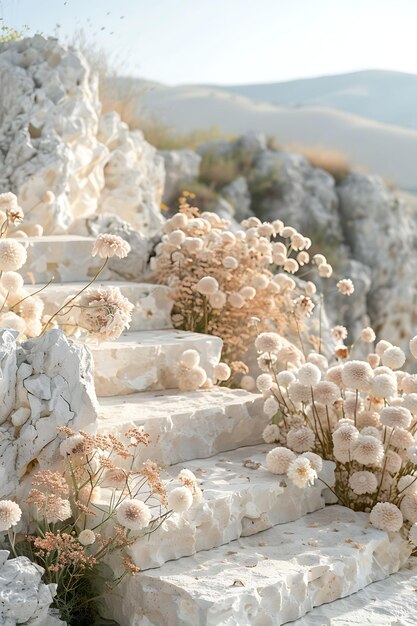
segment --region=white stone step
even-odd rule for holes
[[[203,500],[183,514],[173,514],[158,531],[149,535],[145,541],[139,540],[129,550],[134,561],[142,570],[160,566],[169,561],[210,549],[237,539],[242,536],[252,535],[278,524],[284,524],[325,506],[325,485],[320,481],[304,490],[297,488],[284,476],[276,476],[267,471],[264,465],[266,454],[272,447],[265,444],[243,448],[210,458],[191,461],[168,468],[164,475],[168,481],[175,480],[181,470],[185,467],[194,473],[203,492]],[[333,463],[327,461],[322,471],[323,478],[327,482],[333,478]],[[96,504],[104,508],[112,491],[104,490],[102,502]],[[172,485],[179,486],[180,481]]]
[[[371,584],[355,594],[315,608],[306,616],[298,620],[291,622],[291,626],[362,626],[366,625],[379,626],[415,626],[417,622],[417,557],[411,557],[409,562],[403,569],[383,580]]]
[[[167,286],[123,281],[119,282],[98,280],[91,288],[111,286],[119,288],[122,293],[135,307],[132,316],[132,320],[129,330],[158,330],[172,328],[171,315],[173,301],[170,295],[170,290]],[[76,294],[87,284],[82,282],[67,282],[65,283],[52,283],[39,293],[39,297],[45,302],[45,314],[52,316],[69,297]],[[73,309],[69,314],[59,318],[61,323],[75,324],[77,310]],[[39,285],[27,287],[29,291],[34,292],[39,289]]]
[[[184,351],[191,348],[197,350],[200,354],[201,360],[200,364],[206,371],[209,377],[213,377],[213,368],[219,361],[221,356],[222,342],[220,338],[209,335],[177,330],[152,330],[123,333],[118,340],[103,342],[97,345],[89,344],[93,355],[96,392],[98,396],[119,396],[142,391],[160,389],[174,389],[178,387],[178,383],[175,372],[179,358]]]
[[[20,271],[26,283],[33,283],[40,284],[48,282],[53,277],[55,282],[69,282],[88,281],[96,272],[103,262],[100,258],[91,256],[95,238],[73,235],[49,235],[51,236],[32,237],[18,240],[27,248],[27,261]],[[108,278],[108,271],[106,270],[101,276],[102,280]]]
[[[101,433],[112,433],[120,437],[130,426],[143,426],[145,432],[149,433],[151,442],[149,446],[140,450],[137,459],[138,465],[149,458],[161,465],[170,465],[191,459],[210,457],[221,452],[239,447],[262,443],[262,433],[270,418],[264,415],[262,396],[241,390],[217,387],[211,390],[191,392],[165,391],[144,392],[116,398],[99,398],[101,419],[98,428]]]
[[[123,626],[280,626],[307,614],[312,608],[351,594],[399,569],[409,556],[409,547],[399,534],[389,534],[368,526],[368,514],[354,512],[341,506],[330,506],[292,522],[277,526],[256,535],[239,539],[223,546],[174,561],[132,577],[127,577],[108,604],[113,616]]]

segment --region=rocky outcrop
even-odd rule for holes
[[[2,86],[2,96],[0,102],[0,191],[15,191],[26,216],[24,228],[39,222],[47,235],[65,232],[74,220],[101,211],[116,213],[146,234],[152,235],[159,230],[163,220],[159,209],[164,183],[163,161],[154,148],[145,141],[140,131],[131,132],[115,113],[101,117],[97,77],[81,54],[77,51],[59,44],[55,39],[37,36],[0,45],[0,82]]]
[[[21,623],[30,626],[64,626],[64,622],[53,616],[49,609],[56,592],[56,584],[45,585],[42,581],[43,569],[30,561],[27,557],[22,556],[8,560],[9,552],[1,549],[0,554],[0,623],[4,626],[16,626]]]
[[[14,331],[2,330],[0,336],[0,359],[3,376],[1,384],[0,428],[1,432],[0,449],[0,498],[13,496],[19,483],[32,471],[34,465],[38,469],[51,469],[58,462],[60,439],[57,427],[67,426],[76,430],[95,430],[98,406],[93,383],[91,355],[84,346],[70,343],[61,331],[53,330],[41,337],[17,344]]]
[[[165,185],[163,197],[163,202],[168,204],[175,203],[187,182],[193,181],[199,174],[201,160],[201,156],[192,150],[185,149],[181,150],[163,150],[158,153],[162,157],[164,161],[166,177],[165,178]]]

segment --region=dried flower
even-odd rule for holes
[[[301,457],[306,458],[308,459],[314,471],[318,473],[322,470],[323,466],[323,461],[321,457],[313,452],[307,451],[302,454]]]
[[[342,279],[337,282],[337,287],[339,291],[342,295],[346,295],[349,296],[353,294],[354,290],[354,285],[351,279]]]
[[[196,350],[192,349],[188,349],[182,353],[179,360],[180,364],[188,368],[193,368],[199,365],[200,361],[200,354]]]
[[[384,455],[384,448],[381,442],[373,436],[365,435],[359,435],[353,448],[351,458],[364,465],[381,465]]]
[[[370,494],[376,492],[378,486],[378,482],[376,476],[372,473],[368,471],[359,471],[352,474],[349,479],[349,485],[350,487],[356,495]]]
[[[83,529],[78,536],[78,541],[84,546],[88,546],[94,544],[96,537],[95,533],[92,530],[88,529]]]
[[[398,347],[393,346],[388,348],[382,353],[381,360],[383,365],[391,368],[392,369],[398,369],[402,367],[405,362],[406,357],[403,351]]]
[[[315,441],[315,435],[312,429],[306,427],[302,427],[297,429],[290,429],[287,435],[287,443],[288,447],[294,451],[299,453],[309,451],[314,447]]]
[[[388,374],[379,374],[374,377],[372,384],[371,390],[373,395],[380,398],[389,398],[394,395],[397,391],[397,383],[396,379],[392,376]]]
[[[270,424],[265,427],[265,428],[262,434],[263,440],[267,443],[274,443],[278,441],[279,441],[280,435],[280,431],[277,425],[275,424]]]
[[[101,258],[110,258],[115,256],[119,258],[125,258],[129,253],[131,249],[129,243],[117,235],[104,233],[98,235],[93,247],[92,256],[98,256]]]
[[[101,340],[112,340],[117,339],[124,330],[129,327],[131,320],[131,314],[134,308],[133,304],[126,298],[122,294],[118,287],[101,287],[89,290],[81,296],[78,302],[79,309],[78,318],[79,324],[83,327],[87,329],[91,336],[95,337]]]
[[[185,512],[191,507],[193,503],[193,499],[192,492],[185,486],[174,488],[168,495],[168,507],[175,512]]]
[[[348,334],[347,330],[344,326],[338,325],[331,329],[331,333],[333,337],[336,341],[342,341],[347,338]]]
[[[214,277],[210,276],[206,276],[199,280],[196,286],[196,290],[202,294],[207,296],[211,296],[215,294],[219,290],[219,286],[218,282]]]
[[[214,374],[215,378],[219,381],[226,381],[230,378],[231,374],[231,370],[229,366],[225,363],[219,363],[215,366],[214,370]]]
[[[363,342],[368,343],[372,343],[375,341],[376,337],[375,333],[371,327],[366,327],[361,331],[360,338]]]
[[[255,345],[256,349],[260,352],[277,352],[282,346],[282,341],[281,337],[277,334],[272,332],[264,332],[257,337],[255,341]]]
[[[299,368],[298,373],[298,379],[301,384],[307,386],[311,387],[315,387],[319,383],[321,376],[321,372],[319,368],[315,365],[311,363],[306,363]]]
[[[309,485],[313,484],[317,476],[317,472],[313,469],[311,464],[308,458],[301,456],[291,462],[287,471],[287,475],[290,479],[296,486],[300,488],[304,488]]]
[[[391,503],[387,502],[379,502],[372,508],[370,515],[370,521],[376,528],[390,532],[396,532],[400,530],[403,524],[403,516],[398,507]]]
[[[14,271],[18,270],[26,263],[27,257],[27,253],[25,247],[17,241],[13,239],[6,239],[0,239],[0,271]]]
[[[289,467],[292,461],[296,460],[296,455],[292,451],[287,448],[283,447],[277,447],[268,452],[266,459],[266,464],[267,468],[271,473],[276,474],[283,474],[287,473]]]
[[[152,518],[152,516],[149,508],[143,501],[136,499],[126,499],[118,506],[116,514],[118,522],[124,527],[133,530],[142,530],[148,526]]]
[[[14,526],[21,520],[22,512],[18,504],[12,501],[8,500],[2,500],[0,503],[0,532],[7,531]]]
[[[398,427],[406,429],[411,425],[412,420],[412,416],[409,410],[402,406],[388,406],[383,408],[380,412],[380,418],[381,424],[394,428]]]
[[[366,362],[355,360],[347,362],[343,367],[342,374],[342,380],[345,386],[352,389],[356,389],[360,391],[368,391],[374,375],[373,371],[369,364]]]

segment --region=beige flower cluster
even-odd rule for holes
[[[199,389],[211,389],[215,383],[227,381],[231,375],[231,368],[225,363],[220,362],[214,368],[214,380],[208,378],[206,371],[200,365],[200,355],[196,349],[188,349],[182,353],[177,364],[175,374],[178,384],[178,388],[182,391],[195,391]]]
[[[34,561],[45,568],[46,582],[59,582],[55,604],[69,623],[77,623],[68,600],[68,589],[72,589],[79,600],[85,596],[84,589],[93,594],[90,582],[94,582],[94,595],[102,584],[102,590],[117,585],[126,573],[137,573],[140,568],[130,559],[129,546],[159,529],[171,514],[182,514],[202,501],[203,493],[194,474],[184,467],[175,479],[164,485],[157,465],[149,460],[136,470],[131,469],[138,466],[136,459],[140,449],[149,444],[149,436],[140,428],[131,427],[119,438],[112,435],[91,435],[83,432],[77,433],[63,426],[59,431],[64,438],[60,447],[63,463],[63,472],[44,470],[35,474],[32,487],[25,501],[26,509],[25,526],[31,529],[31,535],[16,534],[22,515],[22,510],[17,503],[9,500],[0,501],[0,532],[9,532],[10,547],[15,554],[31,554]],[[103,572],[113,573],[108,566],[108,559],[111,554],[113,564],[118,556],[122,577],[102,578]],[[94,597],[86,599],[94,603]]]
[[[261,333],[256,340],[258,351],[269,355],[268,364],[256,381],[257,387],[264,397],[264,410],[271,418],[271,424],[264,429],[264,441],[279,444],[269,452],[266,459],[267,468],[273,473],[286,475],[300,488],[307,486],[316,480],[323,480],[320,475],[322,460],[333,460],[336,465],[336,483],[329,486],[342,504],[355,510],[370,512],[370,523],[379,529],[409,533],[410,542],[417,546],[417,376],[403,370],[407,355],[399,348],[382,339],[374,347],[375,334],[370,327],[361,332],[361,340],[372,348],[367,360],[357,360],[335,354],[331,363],[321,354],[311,351],[302,362],[289,362],[286,369],[279,371],[274,358],[280,349],[279,337],[271,333]],[[417,360],[417,336],[410,340],[410,354]]]
[[[69,327],[67,323],[68,315],[73,308],[77,309],[77,317],[78,328],[83,330],[96,339],[105,340],[117,339],[124,330],[129,327],[133,305],[123,296],[118,288],[101,288],[85,291],[98,277],[111,257],[125,258],[130,251],[130,245],[119,236],[105,233],[98,236],[92,250],[92,256],[98,256],[104,260],[99,270],[87,286],[66,301],[53,315],[48,317],[43,315],[44,309],[43,301],[39,295],[43,288],[32,294],[24,285],[24,279],[19,272],[27,261],[26,246],[16,238],[23,240],[29,236],[27,232],[16,229],[16,225],[20,225],[24,218],[23,212],[18,205],[16,196],[11,193],[0,194],[0,327],[9,328],[18,332],[18,338],[36,337],[54,326],[60,325],[68,332],[75,332],[74,326]],[[42,234],[40,231],[36,233],[29,229],[29,235]]]
[[[312,313],[314,304],[311,298],[317,290],[312,282],[302,283],[293,278],[294,273],[301,277],[304,267],[310,263],[309,249],[312,241],[279,220],[262,223],[256,216],[243,221],[240,230],[232,232],[229,222],[210,212],[200,212],[186,203],[185,199],[178,212],[166,222],[162,239],[156,249],[156,256],[152,261],[156,281],[172,286],[174,299],[173,324],[178,328],[217,335],[223,339],[225,361],[236,369],[250,347],[258,331],[272,329],[279,332],[290,329],[297,334],[304,327],[303,323]],[[313,260],[321,277],[331,276],[333,270],[322,255],[316,255]],[[259,320],[258,324],[250,323],[255,317]]]

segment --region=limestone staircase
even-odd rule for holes
[[[178,391],[173,371],[179,355],[188,347],[197,349],[209,377],[222,352],[219,338],[171,329],[171,304],[166,287],[148,284],[117,282],[122,291],[136,306],[131,328],[116,341],[93,346],[96,389],[101,409],[99,432],[121,433],[131,424],[143,426],[153,439],[140,462],[149,458],[165,466],[173,478],[185,466],[194,472],[204,492],[204,500],[183,515],[173,514],[157,532],[133,546],[132,557],[143,570],[140,575],[128,577],[108,601],[109,613],[122,626],[278,626],[308,614],[300,624],[322,624],[322,612],[315,618],[316,607],[352,594],[398,570],[406,560],[407,550],[398,538],[367,526],[367,515],[336,506],[325,506],[326,490],[321,482],[305,490],[296,488],[283,477],[271,475],[264,468],[265,453],[272,447],[262,443],[261,433],[268,420],[263,414],[261,397],[244,391],[221,388],[187,393]],[[56,281],[41,293],[47,312],[52,312],[89,277],[92,270],[90,253],[93,239],[61,236],[30,239],[28,263],[23,270],[29,280],[35,278],[34,291],[54,273]],[[331,463],[322,468],[328,482],[332,472]],[[110,284],[108,274],[100,284]]]

